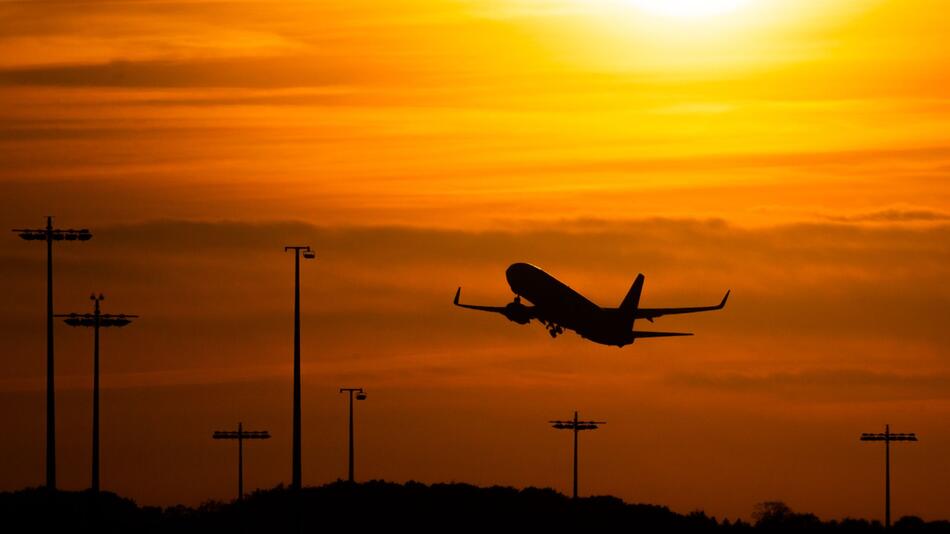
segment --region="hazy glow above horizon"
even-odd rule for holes
[[[653,14],[671,17],[692,18],[721,15],[732,12],[750,3],[750,0],[630,0],[634,6]]]

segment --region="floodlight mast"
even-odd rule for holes
[[[37,229],[12,229],[18,234],[20,238],[29,241],[45,241],[47,245],[47,372],[46,399],[47,410],[46,441],[46,490],[56,491],[55,419],[54,355],[53,326],[53,241],[87,241],[92,238],[91,232],[87,229],[76,230],[70,229],[65,230],[52,228],[52,216],[47,216],[47,223],[45,228]]]
[[[895,441],[905,441],[916,442],[918,439],[915,433],[890,433],[889,424],[885,426],[885,433],[862,433],[860,441],[883,441],[885,444],[885,528],[890,528],[891,520],[890,478],[890,442]]]
[[[285,252],[293,250],[295,254],[295,286],[294,309],[294,349],[293,378],[292,461],[292,489],[296,491],[300,490],[302,486],[301,449],[301,390],[300,367],[300,263],[301,251],[305,259],[315,259],[316,255],[310,246],[284,246]]]
[[[357,393],[356,400],[365,400],[366,396],[365,391],[361,388],[340,388],[339,393],[349,392],[349,438],[348,471],[348,481],[353,484],[354,480],[354,421],[353,398],[354,391]]]
[[[105,298],[103,294],[97,295],[93,293],[90,298],[94,303],[94,312],[90,314],[56,314],[55,317],[64,318],[65,323],[73,327],[90,327],[94,328],[93,385],[93,398],[91,488],[94,494],[98,494],[100,489],[100,477],[99,396],[100,389],[99,382],[99,359],[100,345],[99,328],[104,327],[122,327],[130,324],[138,315],[120,314],[101,314],[100,304]]]
[[[548,421],[554,429],[573,430],[573,487],[572,498],[577,500],[578,494],[578,432],[585,430],[594,430],[598,429],[600,425],[606,424],[606,421],[582,421],[578,420],[578,412],[574,411],[574,419],[565,421],[559,420]]]
[[[270,439],[270,435],[268,431],[243,431],[243,424],[239,422],[237,431],[214,431],[212,438],[217,440],[221,439],[238,440],[238,501],[242,501],[244,496],[243,481],[243,441],[246,439]]]

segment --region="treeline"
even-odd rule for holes
[[[401,484],[373,481],[359,484],[341,482],[305,489],[297,494],[284,487],[256,491],[240,502],[208,502],[196,507],[144,507],[112,493],[64,492],[47,493],[43,488],[0,493],[0,530],[7,532],[254,533],[319,532],[329,529],[362,532],[373,529],[381,533],[393,530],[414,532],[535,532],[572,530],[579,532],[883,532],[881,522],[858,519],[823,521],[813,514],[794,512],[781,502],[768,502],[757,505],[752,522],[719,520],[699,511],[683,515],[662,506],[625,503],[615,497],[592,497],[573,500],[551,489],[496,487],[482,488],[465,484]],[[950,533],[950,521],[926,522],[916,517],[902,517],[891,528],[896,532]]]

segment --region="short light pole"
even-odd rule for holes
[[[239,422],[237,431],[214,431],[212,438],[218,440],[224,439],[229,440],[238,440],[238,501],[243,500],[244,493],[243,484],[243,441],[250,439],[270,439],[270,435],[268,431],[247,431],[243,430],[243,425]]]
[[[54,241],[87,241],[92,238],[91,232],[86,229],[77,230],[69,229],[65,230],[52,228],[52,217],[48,215],[46,227],[41,229],[12,229],[23,239],[29,241],[45,241],[47,246],[47,366],[46,403],[47,407],[46,444],[46,488],[51,491],[56,491],[55,420],[54,354],[53,331],[53,249],[52,245]]]
[[[340,393],[348,392],[349,396],[349,439],[348,482],[354,483],[354,411],[353,407],[354,393],[357,400],[361,401],[366,399],[366,394],[362,388],[340,388]]]
[[[862,433],[860,441],[883,441],[885,444],[885,528],[890,528],[891,521],[890,482],[890,443],[898,441],[907,442],[915,442],[919,440],[914,433],[891,433],[889,430],[889,425],[885,425],[885,433]]]
[[[594,430],[598,429],[600,425],[606,424],[606,421],[582,421],[578,420],[578,412],[575,410],[573,420],[564,421],[560,420],[549,421],[553,428],[573,431],[573,489],[572,498],[577,500],[578,494],[578,432],[586,430]]]
[[[92,294],[89,299],[94,301],[94,312],[83,314],[56,314],[55,317],[64,318],[64,322],[70,326],[77,327],[90,327],[94,329],[93,369],[94,373],[93,386],[92,452],[92,463],[91,488],[94,493],[98,493],[100,489],[100,459],[99,420],[99,350],[100,346],[99,337],[99,329],[103,327],[123,327],[131,323],[138,315],[116,314],[101,314],[100,303],[105,298],[101,293],[97,296]]]
[[[315,252],[308,246],[284,246],[285,252],[293,250],[295,254],[295,288],[294,311],[294,350],[293,373],[293,400],[292,439],[292,489],[296,491],[300,490],[302,486],[301,449],[301,385],[300,362],[300,265],[301,252],[305,259],[315,259]]]

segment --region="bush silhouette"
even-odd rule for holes
[[[700,511],[680,515],[663,506],[626,503],[616,497],[598,496],[573,500],[553,490],[540,488],[482,487],[457,483],[428,485],[416,482],[401,484],[379,481],[355,484],[341,481],[327,485],[304,488],[298,495],[283,486],[253,492],[243,501],[225,502],[209,501],[197,506],[139,507],[132,501],[111,493],[55,492],[37,489],[0,493],[0,512],[5,532],[200,533],[277,533],[317,532],[329,529],[429,532],[560,532],[569,530],[577,532],[790,532],[883,533],[881,523],[857,519],[821,522],[814,514],[796,513],[780,501],[766,501],[754,507],[754,525],[738,520],[720,522]],[[894,523],[895,532],[950,533],[950,522],[926,522],[916,517],[905,517]]]

